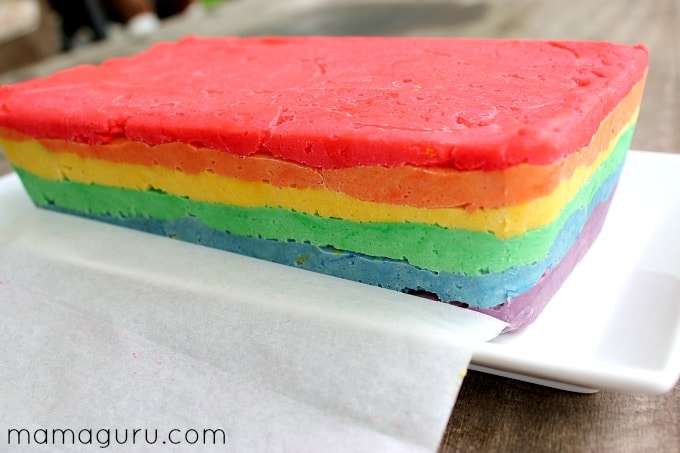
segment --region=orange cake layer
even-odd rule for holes
[[[645,83],[644,79],[635,84],[633,89],[602,122],[589,144],[558,162],[546,165],[520,164],[505,170],[484,171],[480,170],[461,171],[450,168],[417,167],[409,165],[390,168],[382,166],[364,166],[336,169],[319,169],[261,154],[241,157],[222,151],[176,142],[152,146],[139,142],[121,139],[105,145],[91,145],[58,139],[37,139],[43,148],[56,152],[70,152],[84,158],[94,158],[114,162],[137,164],[149,166],[157,165],[189,174],[208,172],[241,180],[257,182],[264,181],[278,187],[289,187],[301,189],[324,189],[339,192],[360,200],[389,204],[432,208],[464,206],[469,209],[483,208],[487,209],[519,204],[551,193],[562,180],[569,178],[577,167],[591,165],[619,134],[627,129],[635,119]],[[0,136],[16,141],[31,140],[30,136],[5,128],[0,128]],[[439,190],[443,187],[455,187],[457,190]]]

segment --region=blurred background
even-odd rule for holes
[[[206,10],[227,0],[0,0],[0,72],[11,70],[63,52],[82,47],[92,42],[105,40],[123,35],[138,36],[151,34],[160,28],[164,19],[175,16],[197,17],[203,15]]]

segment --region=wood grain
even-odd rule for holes
[[[181,19],[168,21],[156,35],[143,39],[119,38],[51,59],[36,65],[0,75],[0,84],[46,74],[80,63],[95,63],[110,57],[135,53],[158,40],[175,39],[189,33],[208,35],[295,34],[344,34],[461,36],[566,39],[593,39],[645,44],[650,50],[651,60],[647,86],[633,145],[635,149],[680,153],[680,0],[641,1],[637,0],[536,0],[382,1],[272,2],[240,0],[197,20]],[[644,395],[603,391],[592,395],[579,395],[470,371],[466,378],[441,445],[443,452],[518,451],[680,452],[680,386],[665,395]],[[10,171],[7,162],[0,158],[0,174]]]
[[[450,420],[441,448],[443,452],[519,451],[648,452],[680,452],[680,387],[665,395],[646,395],[603,391],[593,394],[576,394],[470,371],[466,378]]]

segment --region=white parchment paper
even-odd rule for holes
[[[222,429],[227,441],[218,445],[228,451],[436,451],[476,344],[497,336],[505,324],[492,318],[436,302],[78,218],[34,209],[15,191],[12,200],[0,197],[0,216],[8,221],[0,230],[0,446],[8,442],[8,429],[38,429],[111,430],[109,445],[127,451],[150,448],[143,439],[117,446],[112,430],[157,429],[157,445],[165,443],[168,430],[176,429],[176,441],[188,430]],[[215,447],[200,444],[175,446],[176,451],[204,451]],[[94,437],[87,446],[75,441],[75,448],[90,451],[103,445]],[[74,448],[69,443],[48,448]]]

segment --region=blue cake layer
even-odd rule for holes
[[[514,267],[504,272],[473,276],[444,272],[435,272],[419,268],[404,261],[379,258],[305,243],[290,241],[285,242],[234,235],[228,232],[215,230],[205,226],[196,216],[167,221],[138,217],[118,217],[106,215],[90,215],[48,204],[43,207],[169,237],[279,263],[399,291],[423,291],[434,294],[443,301],[462,301],[471,306],[481,308],[490,308],[506,302],[534,286],[546,271],[555,267],[577,241],[581,232],[596,206],[608,200],[618,181],[623,164],[600,185],[588,206],[576,210],[568,219],[558,236],[546,258],[530,265]]]

